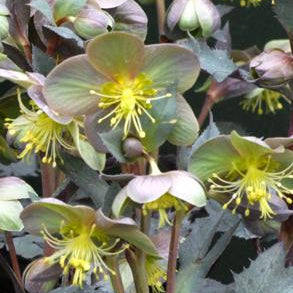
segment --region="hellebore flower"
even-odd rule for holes
[[[192,32],[196,35],[204,37],[209,37],[216,31],[220,28],[221,22],[221,17],[215,5],[209,0],[175,0],[170,6],[167,13],[167,28],[171,33],[176,31],[176,27],[184,31],[188,31]]]
[[[238,207],[245,207],[245,215],[249,216],[250,212],[250,208],[258,207],[261,213],[261,218],[265,220],[272,217],[276,214],[270,205],[270,201],[277,197],[291,204],[292,202],[293,189],[288,185],[293,182],[293,152],[283,147],[292,143],[292,138],[272,138],[264,140],[253,137],[241,137],[234,130],[229,136],[223,135],[210,140],[205,143],[196,150],[192,155],[189,167],[189,171],[209,183],[209,190],[211,194],[225,196],[226,202],[223,207],[227,209],[230,205],[234,207],[232,212],[236,212]]]
[[[16,177],[5,177],[0,179],[0,230],[11,231],[20,231],[24,228],[19,216],[23,208],[19,200],[31,198],[32,199],[36,199],[37,195],[30,185],[29,185],[22,180]]]
[[[244,100],[239,104],[241,104],[243,109],[248,111],[250,110],[257,113],[261,116],[264,112],[264,109],[266,114],[271,113],[276,114],[274,113],[278,110],[282,110],[283,109],[283,105],[280,100],[283,98],[287,102],[290,104],[292,102],[278,92],[275,91],[262,88],[256,88],[244,96]]]
[[[160,264],[157,258],[152,257],[150,256],[146,256],[145,265],[148,283],[149,287],[153,288],[152,289],[152,292],[157,293],[161,293],[166,291],[163,287],[163,283],[167,281],[167,275],[166,271]]]
[[[149,45],[144,47],[143,40],[131,34],[119,32],[114,32],[101,35],[90,42],[87,48],[87,54],[76,56],[68,59],[60,64],[49,74],[44,87],[44,96],[50,108],[62,115],[75,116],[94,113],[100,110],[101,114],[98,124],[110,119],[110,124],[113,129],[123,123],[124,139],[133,128],[140,137],[146,137],[141,121],[141,116],[146,116],[155,124],[154,118],[150,114],[148,110],[154,107],[156,100],[172,96],[166,89],[173,85],[178,92],[183,92],[190,88],[195,82],[199,72],[198,61],[192,52],[179,46],[171,44]]]
[[[277,86],[282,84],[292,79],[293,77],[293,58],[292,54],[288,53],[278,49],[273,50],[265,51],[259,55],[253,58],[250,62],[250,69],[252,73],[253,77],[255,77],[259,84],[267,86]]]
[[[5,4],[1,3],[0,4],[0,40],[1,40],[5,39],[8,35],[9,31],[9,24],[8,20],[9,14],[10,14],[8,9]]]
[[[116,274],[107,265],[103,258],[108,257],[115,256],[121,253],[131,245],[134,245],[154,257],[158,257],[155,247],[149,238],[139,230],[134,221],[129,218],[125,218],[117,220],[112,220],[108,218],[99,210],[96,212],[90,207],[80,205],[76,206],[71,206],[55,199],[48,199],[29,205],[21,214],[21,218],[27,231],[35,235],[42,235],[44,239],[55,251],[51,256],[47,257],[46,261],[52,265],[58,263],[63,270],[63,274],[67,275],[71,272],[73,273],[72,284],[78,286],[82,287],[86,276],[92,273],[97,276],[101,274],[106,278],[108,274]]]
[[[120,214],[128,198],[134,202],[142,205],[142,210],[144,215],[154,212],[159,212],[160,219],[159,222],[159,227],[163,227],[166,223],[171,225],[167,212],[168,209],[174,209],[177,211],[189,211],[189,205],[199,207],[203,207],[206,203],[205,191],[196,178],[190,173],[183,171],[172,171],[164,173],[161,173],[155,162],[150,159],[150,165],[152,170],[150,175],[138,176],[130,181],[118,194],[114,200],[112,208],[114,215],[118,217]]]

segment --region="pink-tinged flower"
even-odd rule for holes
[[[181,93],[191,88],[197,78],[200,68],[197,60],[192,52],[177,45],[169,44],[150,45],[144,46],[143,41],[136,36],[126,33],[114,32],[101,35],[89,43],[86,54],[70,58],[58,65],[48,76],[43,90],[45,98],[50,108],[54,109],[59,114],[72,116],[85,115],[100,111],[100,117],[98,123],[107,123],[114,129],[119,125],[123,125],[124,138],[130,132],[137,134],[142,138],[146,136],[141,119],[145,116],[154,123],[156,122],[150,113],[150,109],[155,108],[157,100],[173,96],[168,90],[169,86]]]

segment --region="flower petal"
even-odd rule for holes
[[[192,177],[192,175],[185,172],[176,171],[167,172],[169,176],[170,175],[172,179],[172,185],[169,191],[169,193],[175,197],[180,199],[194,206],[198,207],[202,207],[206,205],[207,201],[205,194],[205,192],[202,186],[196,179]]]
[[[195,55],[189,50],[174,44],[158,44],[154,45],[148,45],[145,49],[145,57],[144,66],[142,70],[153,82],[153,88],[165,88],[173,84],[179,92],[184,92],[192,87],[197,79],[200,71],[200,65]]]
[[[148,175],[144,176],[139,176],[129,182],[127,186],[127,194],[130,199],[135,202],[142,204],[154,201],[155,200],[167,193],[170,188],[172,183],[172,179],[168,176],[162,175]]]
[[[2,201],[0,205],[0,230],[11,231],[21,231],[23,227],[22,221],[19,217],[20,214],[23,209],[22,205],[16,200],[12,200],[10,201]]]
[[[125,218],[114,220],[109,218],[105,216],[101,210],[96,211],[96,221],[97,229],[101,229],[105,231],[109,235],[113,236],[118,237],[132,244],[143,251],[147,254],[152,256],[159,257],[155,247],[151,240],[143,233],[139,229],[134,221],[130,218]]]
[[[89,61],[94,68],[110,78],[114,79],[118,76],[135,77],[139,72],[143,64],[144,48],[143,41],[139,37],[123,32],[113,32],[111,33],[107,33],[99,36],[89,43],[87,50]]]
[[[188,2],[188,0],[175,0],[177,1],[173,1],[170,5],[167,12],[167,24],[168,28],[172,31],[175,27],[179,21],[182,14]]]
[[[189,163],[188,170],[202,180],[206,180],[208,178],[214,173],[220,173],[225,172],[231,170],[233,161],[240,158],[239,154],[237,152],[232,145],[229,136],[225,136],[223,135],[210,140],[205,143],[198,148],[192,155]]]
[[[1,205],[3,201],[7,201],[26,198],[37,197],[37,195],[33,188],[24,181],[16,177],[3,177],[5,178],[0,178],[0,197]]]
[[[48,76],[43,89],[44,96],[48,106],[61,115],[76,116],[88,113],[93,112],[97,109],[98,102],[98,98],[89,94],[90,90],[97,90],[99,84],[107,82],[107,79],[93,68],[89,63],[86,55],[77,55],[79,56],[72,57],[64,61],[52,70]]]
[[[262,140],[255,137],[241,137],[236,131],[232,131],[231,136],[231,142],[234,147],[242,157],[248,159],[253,158],[257,158],[265,154],[269,154],[273,152],[273,150],[263,141]]]
[[[84,225],[88,225],[91,226],[95,221],[95,213],[93,209],[89,207],[85,206],[71,206],[62,202],[62,201],[55,199],[52,198],[48,199],[44,199],[36,203],[30,205],[24,209],[20,216],[23,222],[25,229],[30,233],[39,236],[44,224],[50,233],[55,233],[59,232],[60,226],[63,220],[67,224],[76,226],[77,227]]]
[[[115,217],[118,218],[120,217],[123,207],[125,204],[128,198],[127,195],[127,186],[123,187],[116,196],[112,204],[112,212]]]
[[[104,9],[113,8],[118,6],[122,4],[128,0],[96,0],[96,1],[100,7]]]

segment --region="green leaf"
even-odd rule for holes
[[[181,95],[177,95],[176,100],[176,123],[168,137],[168,141],[173,144],[179,146],[186,146],[190,145],[194,142],[198,135],[199,127],[197,120],[192,110],[192,109],[186,101]]]
[[[12,200],[10,201],[1,201],[0,206],[0,230],[11,231],[20,231],[23,229],[23,225],[21,220],[19,216],[23,209],[22,205],[17,201]]]
[[[167,139],[170,133],[174,126],[176,114],[176,94],[172,91],[169,90],[168,92],[172,92],[172,97],[165,98],[152,103],[153,107],[149,112],[151,116],[156,120],[154,124],[145,114],[141,120],[143,129],[146,134],[145,138],[140,139],[147,151],[151,151],[156,149],[164,143]]]
[[[13,239],[17,254],[23,257],[23,258],[30,259],[43,255],[43,249],[41,245],[43,244],[43,240],[42,238],[30,235],[26,235],[21,237],[16,237]]]
[[[62,157],[64,161],[64,164],[61,164],[60,167],[65,174],[80,188],[91,198],[94,203],[96,208],[100,208],[103,204],[104,198],[109,186],[105,181],[99,179],[98,173],[91,169],[80,159],[72,156],[66,153],[62,153]]]
[[[76,16],[85,5],[87,1],[85,0],[56,0],[54,4],[54,18],[56,22],[57,22],[62,19],[69,16]]]
[[[55,66],[55,60],[51,57],[46,54],[38,48],[34,46],[32,48],[32,64],[35,72],[38,72],[46,76]]]
[[[71,39],[75,41],[79,47],[83,48],[83,40],[79,37],[70,29],[66,27],[58,27],[47,25],[45,27],[59,36],[65,39]]]
[[[278,243],[258,256],[258,258],[254,261],[252,261],[250,267],[239,274],[234,274],[234,278],[236,287],[236,292],[239,293],[285,293],[293,293],[293,286],[292,279],[293,269],[292,267],[286,268],[285,265],[285,257],[286,253],[282,243]]]
[[[36,1],[32,1],[29,5],[34,8],[40,12],[53,24],[55,24],[55,23],[52,10],[48,2],[49,1],[43,0],[34,0]]]
[[[198,56],[200,63],[201,68],[211,74],[217,82],[221,82],[227,78],[231,73],[237,69],[236,65],[233,62],[228,55],[227,51],[215,49],[212,49],[205,43],[197,40],[190,35],[191,38],[188,40],[183,42],[183,45],[189,48]]]
[[[0,163],[4,164],[8,164],[7,165],[13,162],[16,162],[17,160],[16,153],[10,148],[5,139],[1,136],[0,137]]]

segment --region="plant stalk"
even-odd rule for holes
[[[202,126],[206,119],[209,113],[209,112],[213,106],[215,102],[208,93],[205,98],[205,100],[200,113],[198,119],[199,126],[202,127]]]
[[[115,272],[115,274],[111,274],[110,272],[110,276],[112,287],[115,293],[125,293],[119,268],[119,265],[118,258],[114,256],[115,257],[107,257],[106,260],[107,265]]]
[[[22,279],[21,272],[17,256],[16,251],[11,232],[5,231],[5,238],[7,246],[8,246],[9,252],[10,257],[13,270],[20,284],[22,284]]]
[[[168,262],[167,277],[167,288],[166,292],[169,293],[175,293],[176,271],[177,261],[178,251],[179,241],[180,231],[181,225],[185,215],[183,211],[178,211],[176,213],[173,225],[172,230],[170,245]]]
[[[166,11],[165,0],[156,0],[156,6],[157,14],[158,24],[159,38],[160,40],[160,36],[164,35],[164,26],[166,15]]]

